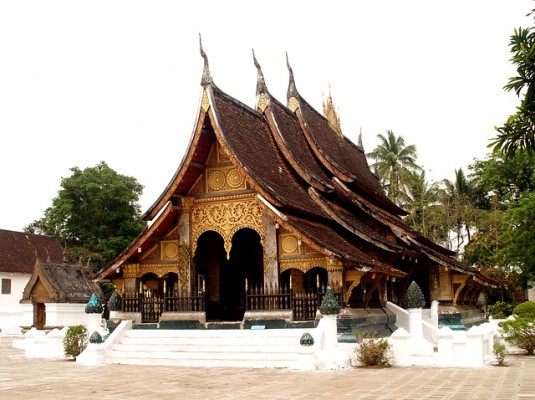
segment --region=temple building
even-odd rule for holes
[[[422,290],[428,304],[434,300],[448,304],[474,304],[483,287],[492,283],[475,270],[456,261],[454,253],[429,240],[410,228],[402,219],[407,214],[386,196],[377,178],[370,170],[361,144],[354,144],[342,134],[339,125],[334,127],[299,94],[289,62],[289,81],[286,104],[271,96],[265,83],[262,70],[253,53],[253,60],[258,72],[255,109],[251,108],[222,91],[212,80],[207,56],[201,48],[204,66],[201,84],[202,98],[189,146],[179,167],[167,186],[142,218],[149,222],[145,231],[107,267],[96,275],[96,280],[108,280],[114,284],[122,298],[122,312],[140,312],[142,322],[157,322],[165,312],[203,312],[207,321],[241,320],[248,311],[267,310],[289,310],[293,320],[313,319],[320,299],[327,285],[331,285],[343,308],[381,307],[388,301],[400,304],[409,284],[415,280]]]

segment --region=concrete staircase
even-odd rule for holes
[[[231,367],[262,368],[299,368],[299,353],[304,348],[300,344],[300,338],[308,329],[267,329],[195,330],[129,329],[113,344],[107,353],[105,364],[163,365],[188,366]]]

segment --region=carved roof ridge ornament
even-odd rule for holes
[[[294,113],[299,106],[297,100],[299,96],[298,92],[296,88],[294,76],[292,67],[290,66],[288,54],[286,51],[286,57],[287,67],[289,71],[289,84],[288,88],[287,95],[288,108]]]
[[[257,109],[264,112],[265,108],[270,105],[269,95],[262,70],[262,69],[255,56],[254,49],[252,49],[253,60],[254,64],[257,69],[257,84],[256,88],[257,104]]]
[[[200,53],[204,60],[204,64],[202,77],[201,82],[201,86],[205,88],[208,86],[213,84],[213,81],[210,72],[209,67],[208,58],[206,54],[203,49],[202,42],[202,38],[200,33],[199,32],[199,37]]]
[[[358,148],[364,152],[365,152],[362,139],[362,129],[360,126],[360,129],[358,139],[358,145],[357,143]]]

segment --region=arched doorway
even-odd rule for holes
[[[322,267],[313,267],[305,273],[298,269],[292,268],[285,271],[280,274],[280,286],[284,288],[291,288],[294,293],[315,293],[313,294],[323,293],[326,289],[328,282],[328,273],[326,269]]]
[[[141,278],[142,290],[145,297],[161,296],[163,291],[159,284],[159,280],[157,275],[153,273],[145,273]]]
[[[222,298],[225,308],[225,318],[231,320],[241,320],[245,311],[245,298],[246,286],[253,288],[262,289],[264,285],[263,262],[263,249],[259,234],[252,229],[244,228],[236,232],[232,239],[232,245],[229,262],[222,269],[221,279],[222,281],[221,290]]]
[[[313,267],[308,271],[304,274],[303,283],[304,288],[305,292],[310,293],[325,293],[328,282],[328,274],[326,269],[321,267]]]
[[[221,271],[223,266],[227,264],[226,252],[224,248],[224,241],[222,237],[219,233],[212,231],[206,231],[198,238],[196,251],[193,259],[196,271],[196,280],[198,284],[198,291],[204,291],[206,296],[206,316],[207,320],[217,320],[222,319],[223,309],[221,294]]]

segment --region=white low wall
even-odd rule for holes
[[[45,303],[46,311],[46,321],[45,326],[58,327],[82,325],[87,326],[88,324],[88,314],[85,313],[85,308],[86,304],[68,303]]]
[[[25,350],[25,356],[28,358],[43,358],[60,359],[67,358],[64,353],[64,347],[63,340],[70,326],[83,325],[87,327],[89,336],[96,331],[103,337],[108,333],[100,314],[87,314],[82,310],[83,316],[78,316],[74,317],[70,312],[74,312],[75,307],[59,307],[60,312],[66,312],[60,318],[52,319],[52,321],[64,326],[61,330],[56,328],[48,332],[42,330],[38,330],[34,327],[23,334],[21,339],[13,339],[12,343],[12,347]]]
[[[482,367],[494,361],[493,345],[500,332],[498,325],[494,323],[486,323],[471,328],[467,331],[454,331],[447,327],[438,330],[435,324],[437,320],[432,309],[430,320],[426,321],[421,318],[421,313],[414,310],[404,310],[397,306],[389,304],[388,308],[400,319],[395,325],[400,327],[391,336],[389,340],[391,345],[395,365],[407,366],[412,365],[428,365],[448,367]]]

